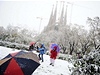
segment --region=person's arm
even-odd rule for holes
[[[54,51],[52,50],[49,52],[52,53]]]
[[[44,50],[44,48],[39,48],[40,51]]]

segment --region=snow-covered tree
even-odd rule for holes
[[[4,27],[0,26],[0,38],[1,40],[5,40],[6,36],[6,31]]]
[[[99,63],[100,59],[100,33],[99,35],[100,31],[100,21],[99,17],[96,17],[92,19],[90,18],[88,18],[87,23],[89,24],[90,28],[89,32],[84,38],[84,34],[83,36],[81,36],[80,42],[82,50],[83,56],[84,57],[80,59],[76,59],[74,63],[75,68],[74,69],[72,73],[72,75],[99,75],[100,73],[100,64],[99,66],[100,62]]]
[[[92,19],[93,18],[88,18],[87,22],[90,26],[90,35],[89,35],[91,39],[91,41],[95,49],[96,49],[100,48],[100,18],[99,17],[95,17]]]
[[[17,26],[12,26],[10,23],[7,27],[7,28],[4,29],[4,27],[0,27],[0,40],[5,41],[13,42],[14,43],[18,43],[23,44],[21,43],[25,44],[29,44],[31,41],[35,40],[33,39],[36,34],[36,32],[34,31],[30,31],[26,29],[21,28]]]

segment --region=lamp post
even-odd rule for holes
[[[43,19],[42,17],[37,17],[37,19],[40,19],[39,29],[38,34],[40,33],[41,24]]]

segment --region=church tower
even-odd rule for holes
[[[45,27],[43,32],[47,32],[53,29],[54,29],[54,27],[56,23],[57,10],[57,6],[58,2],[56,2],[56,6],[54,10],[54,5],[53,5],[50,17],[49,21],[47,26]]]
[[[58,7],[58,2],[56,2],[56,5],[54,9],[54,4],[52,8],[51,15],[50,15],[50,19],[49,19],[48,25],[45,27],[43,32],[48,32],[52,30],[59,30],[59,29],[61,26],[65,26],[67,22],[67,6],[66,6],[66,10],[64,11],[64,5],[65,4],[64,1],[61,2],[63,3],[62,8],[60,12],[60,14],[58,15],[57,9],[58,10],[57,7]],[[58,18],[60,18],[58,19]],[[60,16],[59,15],[60,15]],[[58,17],[59,16],[59,17]]]

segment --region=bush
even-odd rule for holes
[[[30,46],[27,45],[15,43],[8,42],[4,41],[0,41],[0,46],[2,46],[10,48],[14,48],[20,50],[20,49],[23,50],[28,50],[28,47]]]
[[[82,59],[77,59],[74,64],[74,68],[75,67],[72,73],[72,75],[75,75],[77,73],[79,75],[99,75],[100,73],[100,49],[96,50],[94,50],[89,53],[88,55],[84,55]]]

